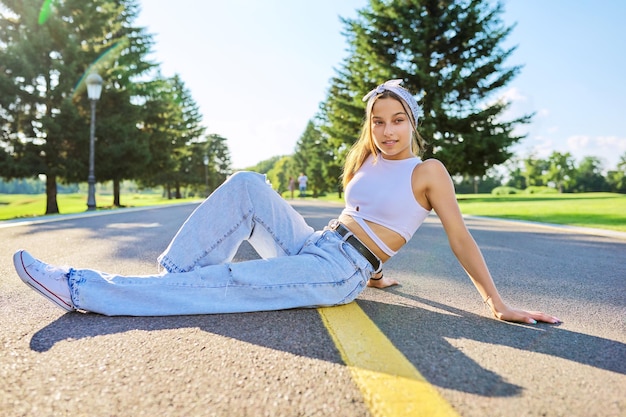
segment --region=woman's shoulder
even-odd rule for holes
[[[432,187],[439,187],[452,181],[450,175],[444,164],[440,161],[434,158],[430,158],[423,161],[415,167],[412,177],[412,181],[415,189],[419,189],[426,190]]]
[[[444,164],[439,160],[432,158],[424,161],[415,168],[412,178],[413,191],[418,202],[425,208],[442,209],[441,202],[445,202],[456,201],[454,187],[450,174]]]
[[[437,159],[433,158],[428,159],[424,160],[415,167],[416,171],[418,170],[434,174],[440,173],[444,173],[448,175],[447,169],[443,163]]]

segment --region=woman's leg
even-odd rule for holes
[[[371,264],[351,246],[343,241],[335,231],[315,232],[297,255],[197,267],[190,271],[149,276],[129,277],[108,274],[88,269],[70,270],[69,283],[72,301],[75,307],[82,310],[108,315],[156,316],[165,315],[204,314],[260,311],[342,304],[352,301],[365,287],[372,270]]]
[[[263,258],[297,254],[314,231],[298,213],[265,182],[265,176],[257,173],[249,172],[239,172],[232,176],[209,196],[192,214],[185,222],[167,248],[159,257],[159,262],[168,272],[185,272],[204,266],[221,264],[231,261],[243,241],[248,240],[259,254]]]

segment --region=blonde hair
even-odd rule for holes
[[[366,110],[365,119],[363,123],[360,136],[348,152],[343,170],[342,181],[344,189],[368,157],[373,154],[376,161],[378,157],[379,151],[374,141],[371,128],[372,110],[375,102],[380,99],[394,99],[400,102],[409,118],[412,127],[411,150],[417,156],[421,156],[425,148],[425,142],[417,130],[416,122],[412,112],[407,109],[408,106],[401,97],[389,90],[385,90],[367,103]]]

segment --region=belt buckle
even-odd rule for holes
[[[338,219],[334,219],[329,222],[329,229],[334,231],[335,230],[339,227],[341,223],[340,223]]]

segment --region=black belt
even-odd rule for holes
[[[378,257],[374,254],[347,228],[342,224],[337,222],[336,225],[331,226],[331,229],[336,231],[336,232],[343,237],[345,242],[348,243],[362,255],[366,258],[366,259],[372,266],[375,272],[377,272],[382,268],[382,263]]]

